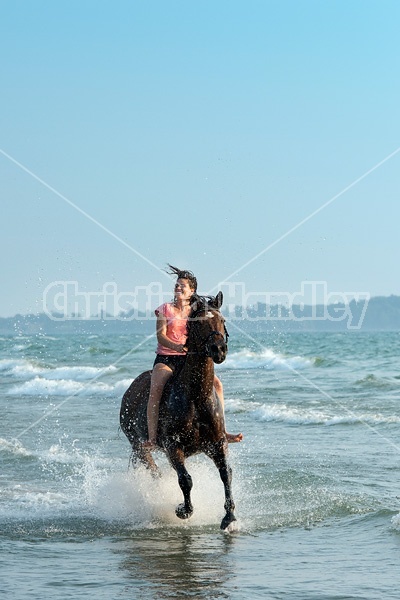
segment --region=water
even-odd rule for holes
[[[193,480],[194,516],[187,522],[178,521],[173,512],[182,497],[175,477],[163,455],[156,454],[164,477],[154,482],[146,472],[129,470],[129,443],[118,430],[119,400],[133,378],[152,364],[155,341],[144,336],[82,335],[1,337],[0,342],[1,427],[0,432],[1,471],[0,476],[0,590],[15,599],[72,598],[258,598],[320,600],[398,598],[400,551],[400,412],[399,333],[373,333],[244,335],[231,329],[229,359],[217,370],[225,386],[227,419],[230,432],[244,432],[245,442],[230,446],[230,460],[234,473],[233,490],[237,508],[237,530],[228,534],[219,530],[224,501],[222,485],[213,464],[201,455],[187,461]]]

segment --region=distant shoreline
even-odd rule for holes
[[[289,307],[259,303],[254,306],[246,307],[236,306],[228,315],[225,311],[225,316],[247,331],[259,332],[282,331],[295,332],[330,331],[334,332],[347,331],[400,331],[400,296],[391,295],[387,297],[372,297],[368,302],[363,300],[358,302],[352,300],[349,304],[317,305],[294,305]],[[59,314],[51,317],[43,313],[37,314],[17,315],[10,317],[0,317],[0,334],[6,335],[74,333],[91,334],[126,334],[139,333],[150,334],[154,332],[155,317],[151,314],[147,315],[140,313],[135,314],[131,313],[114,317],[110,315],[95,316],[88,319],[77,316],[65,317]]]

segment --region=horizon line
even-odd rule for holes
[[[50,314],[55,316],[59,316],[66,320],[92,321],[95,320],[101,320],[102,315],[118,320],[118,317],[122,318],[127,315],[136,313],[139,316],[146,316],[149,312],[144,312],[137,309],[133,309],[125,312],[121,312],[116,315],[102,311],[99,313],[91,315],[87,317],[83,317],[78,313],[78,317],[55,311]],[[280,307],[288,308],[291,306],[317,307],[318,306],[330,306],[347,305],[343,302],[334,302],[326,304],[322,303],[312,304],[308,303],[294,304],[287,305],[279,302],[273,304],[264,302],[255,302],[257,303],[247,305],[239,304],[235,304],[233,310],[237,308],[248,309],[261,305],[261,306]],[[53,320],[48,312],[43,311],[35,313],[31,312],[23,313],[15,313],[14,315],[6,316],[0,316],[1,320],[20,318],[45,316],[51,320]],[[370,296],[368,299],[364,298],[358,299],[352,298],[347,304],[351,302],[369,302],[375,299],[379,299],[400,298],[400,294],[392,293],[388,295],[382,295]]]

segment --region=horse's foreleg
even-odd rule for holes
[[[221,522],[221,529],[224,530],[233,522],[237,520],[234,514],[235,504],[233,499],[231,486],[232,478],[232,470],[228,463],[225,451],[210,455],[216,465],[219,471],[221,479],[223,483],[225,492],[225,502],[224,506],[226,513]]]
[[[184,502],[177,507],[175,511],[177,517],[184,519],[189,518],[193,512],[193,508],[191,500],[192,479],[184,464],[184,454],[181,450],[177,449],[169,452],[169,459],[172,466],[178,474],[178,482],[184,497]]]

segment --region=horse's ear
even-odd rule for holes
[[[216,297],[209,296],[207,300],[207,303],[210,307],[218,310],[222,305],[223,301],[223,295],[221,291],[219,291]]]

